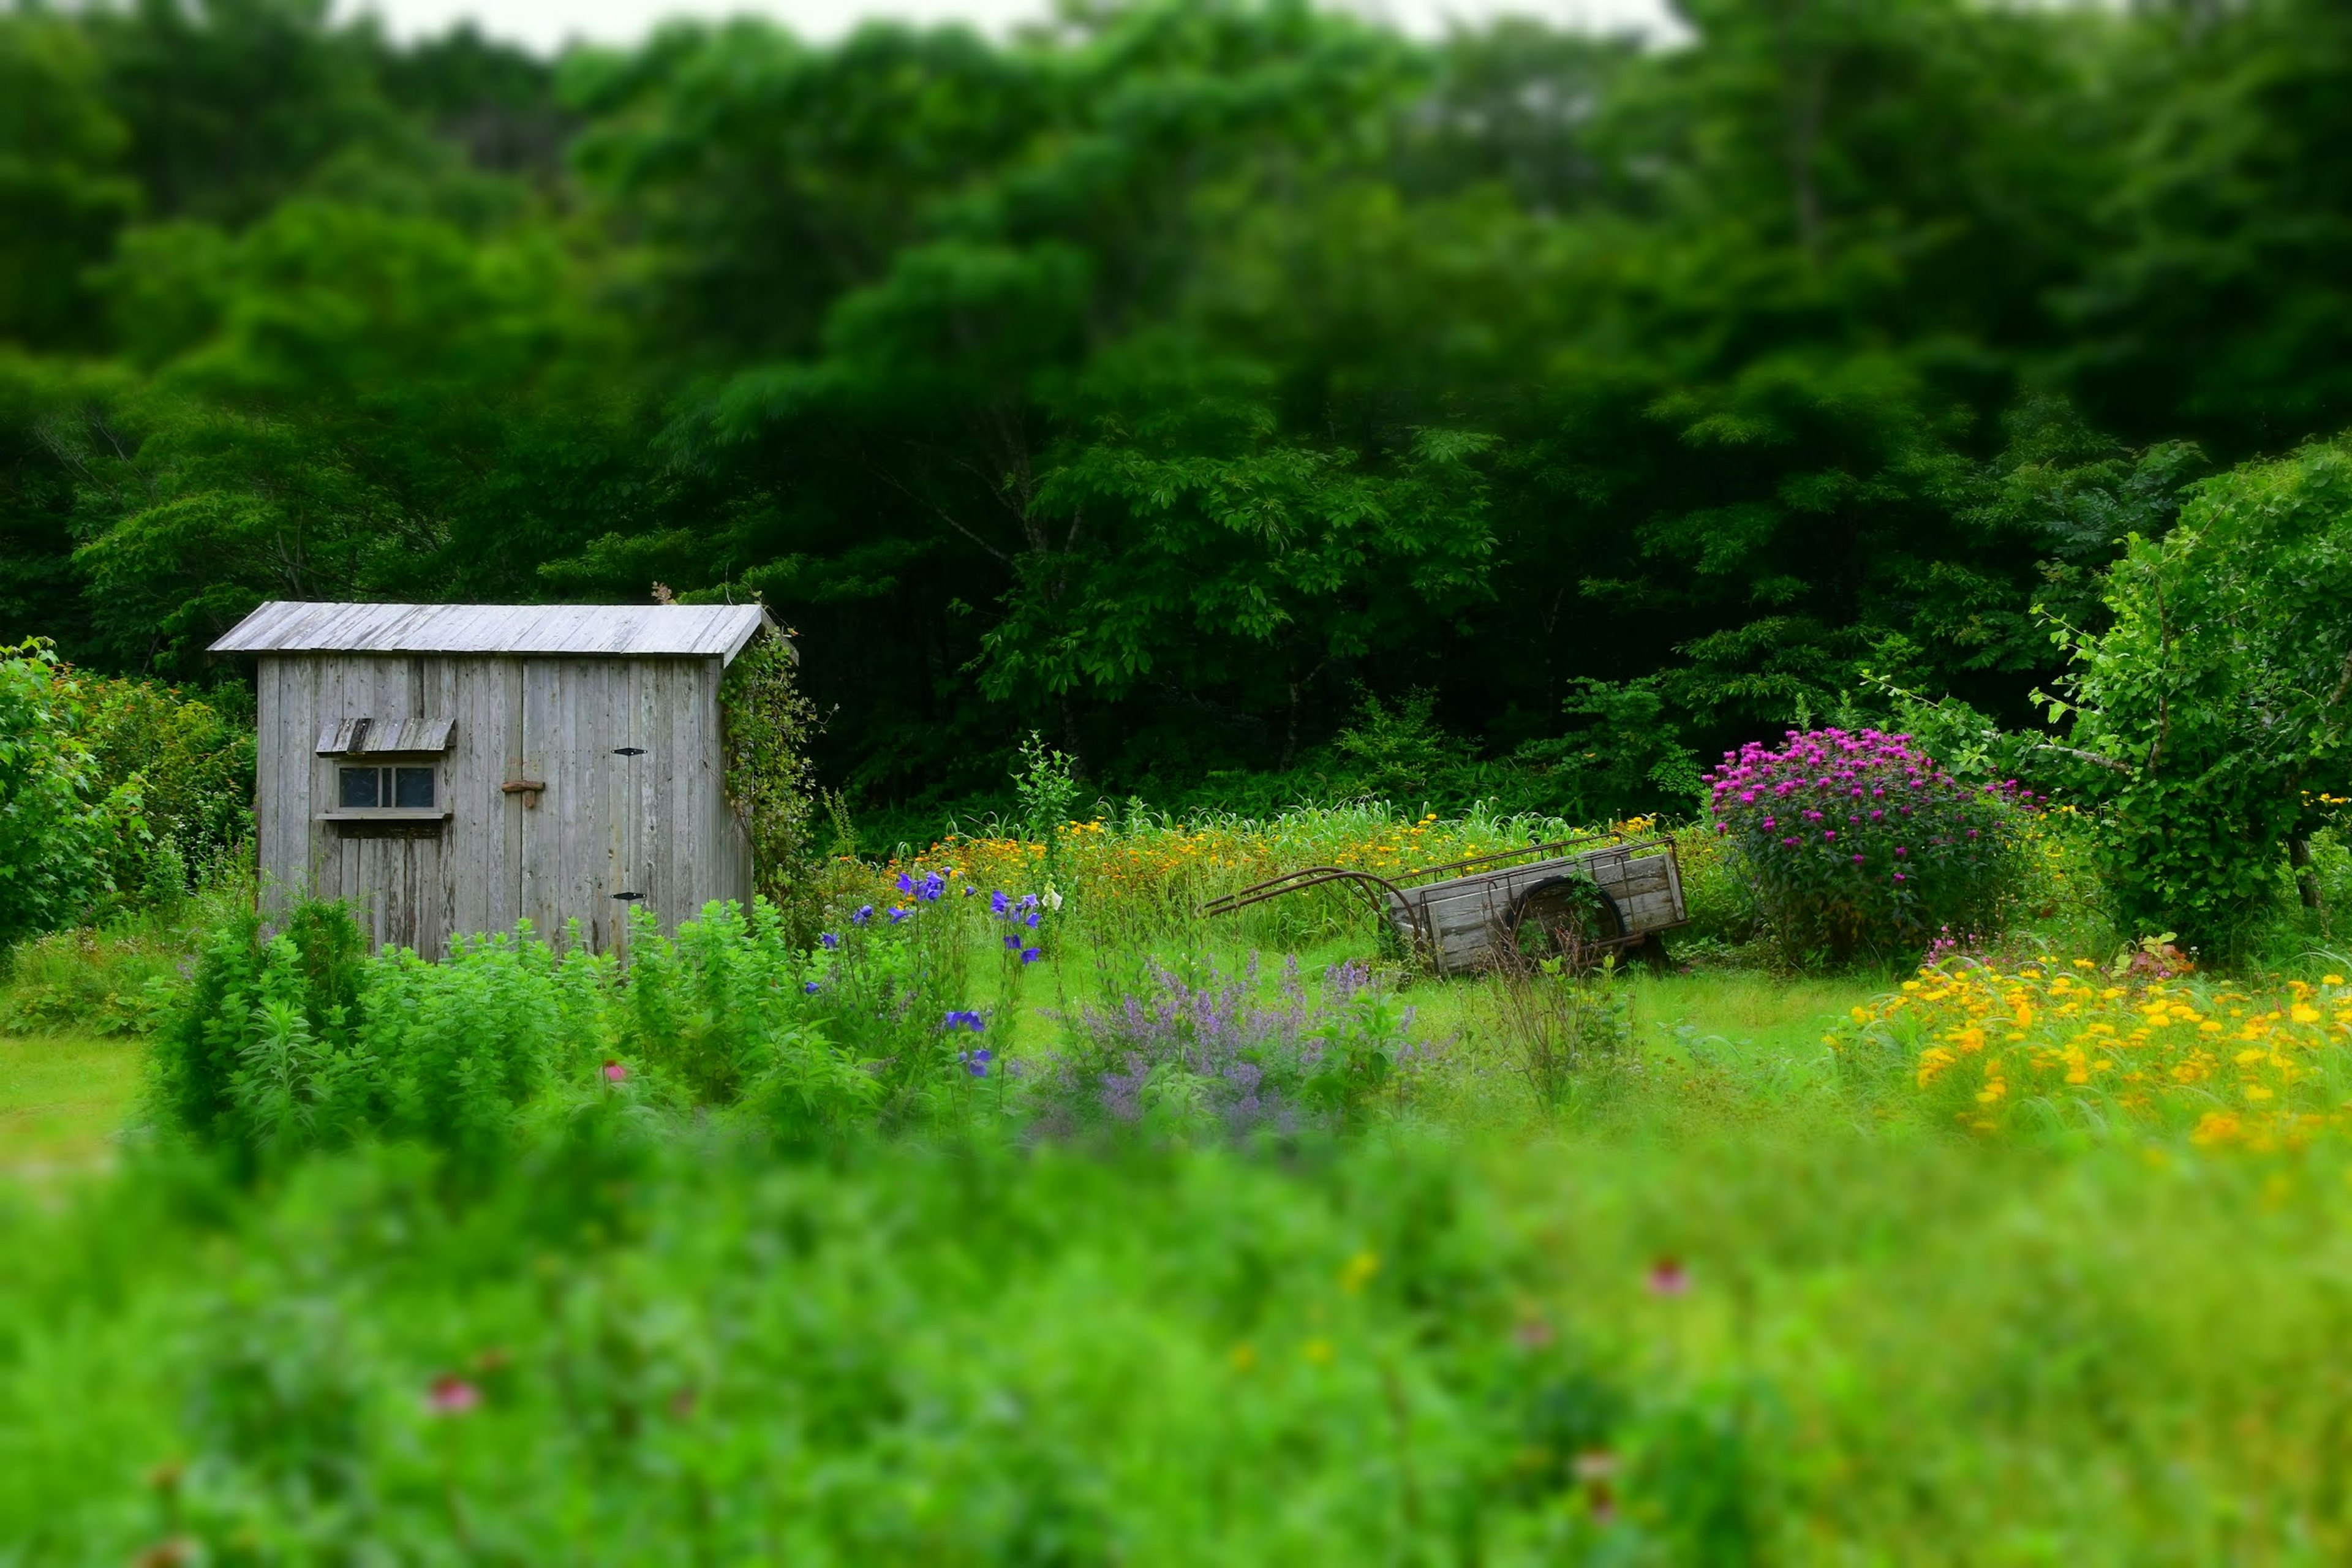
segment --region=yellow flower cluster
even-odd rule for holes
[[[2187,977],[2126,983],[2078,959],[2070,964],[2028,963],[2012,971],[1967,962],[1924,968],[1898,992],[1852,1010],[1852,1026],[1828,1037],[1832,1048],[1854,1058],[1902,1050],[1909,1082],[1932,1108],[1982,1133],[1999,1131],[2027,1116],[2101,1128],[2183,1132],[2200,1146],[2295,1147],[2321,1134],[2352,1131],[2352,989],[2333,973],[2316,986],[2297,980],[2258,990],[2213,985]]]

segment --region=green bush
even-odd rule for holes
[[[12,646],[0,645],[0,951],[25,936],[80,921],[100,894],[112,890],[118,842],[144,831],[138,818],[139,784],[135,777],[105,789],[84,732],[86,718],[80,687],[46,641],[35,638]]]
[[[832,1038],[813,1015],[809,959],[787,942],[782,913],[762,898],[748,918],[732,903],[711,905],[699,920],[682,922],[675,940],[663,937],[649,915],[635,917],[629,968],[622,982],[617,1017],[623,1047],[635,1058],[672,1075],[698,1104],[745,1103],[756,1121],[792,1142],[840,1133],[867,1119],[882,1092],[882,1080]]]
[[[2096,810],[2095,850],[2116,923],[2128,935],[2176,931],[2183,942],[2218,952],[2238,945],[2286,885],[2286,846],[2326,825],[2324,795],[2346,794],[2346,765],[2352,761],[2352,439],[2311,445],[2281,460],[2250,464],[2197,485],[2175,528],[2158,542],[2135,536],[2106,578],[2103,599],[2113,624],[2105,632],[2061,631],[2074,666],[2049,711],[2053,721],[2073,716],[2068,760],[2074,789]]]
[[[83,676],[76,678],[83,694],[85,733],[102,788],[135,780],[147,835],[118,837],[110,873],[125,901],[147,908],[167,903],[241,862],[253,837],[256,742],[250,694],[238,686],[200,695],[152,681]]]

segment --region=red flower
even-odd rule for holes
[[[481,1401],[480,1392],[475,1384],[453,1373],[445,1373],[436,1377],[431,1384],[428,1397],[428,1406],[434,1414],[448,1415],[463,1415],[476,1408]]]

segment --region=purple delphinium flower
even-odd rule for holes
[[[1005,948],[1010,951],[1019,951],[1024,945],[1023,940],[1018,934],[1007,934],[1003,938]]]
[[[1034,963],[1042,957],[1042,950],[1033,947],[1022,948],[1020,954],[1021,962],[1024,964]]]
[[[901,893],[912,893],[917,884],[909,874],[903,872],[898,875],[896,884]]]
[[[886,912],[891,924],[896,925],[908,918],[913,912],[911,909],[904,908],[893,908]]]
[[[1006,914],[1010,907],[1010,901],[1007,895],[1002,889],[992,892],[990,903],[992,912],[1001,917]]]
[[[965,1068],[971,1077],[983,1079],[987,1075],[989,1065],[992,1058],[992,1051],[985,1047],[958,1053],[958,1059]]]
[[[1033,930],[1037,929],[1040,923],[1040,914],[1034,910],[1027,914],[1022,922],[1026,927]]]
[[[872,904],[866,904],[859,908],[851,917],[852,925],[863,926],[869,921],[875,912]]]
[[[827,950],[837,950],[841,944],[841,939],[838,934],[831,932],[820,933],[819,941],[822,946]]]
[[[945,881],[938,872],[928,873],[915,889],[915,897],[924,901],[936,901],[944,891]]]

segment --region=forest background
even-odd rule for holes
[[[235,688],[204,645],[267,597],[625,601],[761,597],[795,629],[825,731],[821,771],[887,825],[1006,798],[1013,741],[1040,730],[1104,796],[1254,807],[1355,791],[1596,816],[1692,800],[1698,758],[1852,710],[1869,679],[1958,696],[2011,725],[2064,663],[2053,631],[2098,626],[2098,577],[2129,534],[2160,535],[2198,478],[2352,424],[2352,11],[2323,0],[2013,8],[1943,0],[1686,0],[1689,41],[1666,48],[1507,22],[1429,43],[1285,3],[1083,5],[1014,39],[877,25],[820,47],[761,22],[670,26],[638,47],[539,58],[464,31],[404,46],[306,0],[144,1],[118,9],[0,11],[0,640],[37,633],[82,667]]]

